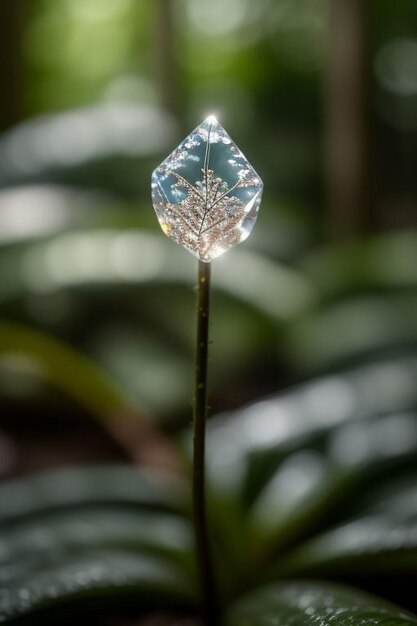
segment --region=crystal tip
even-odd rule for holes
[[[211,114],[204,120],[204,123],[211,124],[218,124],[218,121],[215,115]]]

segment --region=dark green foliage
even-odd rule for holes
[[[216,557],[225,597],[231,608],[227,618],[229,625],[308,624],[316,619],[341,625],[368,623],[397,625],[414,623],[414,618],[384,602],[353,589],[319,581],[331,579],[379,592],[411,610],[417,609],[411,584],[417,575],[416,530],[417,508],[415,463],[417,444],[415,387],[400,395],[394,383],[390,390],[392,405],[384,416],[377,409],[379,399],[369,392],[391,371],[414,371],[415,361],[409,358],[360,368],[301,386],[282,396],[272,397],[212,423],[209,435],[209,462],[211,525],[217,543]],[[142,612],[163,606],[187,611],[195,606],[195,572],[186,501],[186,483],[164,475],[111,466],[104,468],[63,470],[5,484],[0,489],[0,573],[2,584],[0,607],[4,618],[54,618],[62,612],[100,611],[106,606],[130,607]],[[266,446],[260,435],[271,418],[278,420],[285,406],[291,421],[284,417]],[[337,403],[331,407],[331,384],[345,400],[345,411]],[[326,388],[330,404],[317,413],[317,399]],[[351,393],[350,402],[341,392],[343,387]],[[286,582],[307,577],[313,582]],[[265,589],[252,593],[263,582]],[[236,602],[231,599],[250,594]]]
[[[310,582],[284,583],[280,585],[275,584],[253,594],[238,603],[231,611],[227,621],[228,626],[294,626],[319,623],[324,626],[335,624],[339,626],[364,625],[371,623],[376,625],[387,626],[401,625],[411,626],[417,622],[415,618],[398,608],[375,597],[360,592],[335,585]]]
[[[212,394],[221,398],[233,382],[229,367],[236,359],[243,371],[258,372],[267,353],[272,365],[294,381],[304,371],[330,371],[281,393],[272,395],[210,421],[208,437],[209,510],[217,563],[230,626],[277,623],[308,624],[318,618],[342,625],[364,623],[411,624],[413,619],[354,588],[373,592],[417,612],[412,584],[417,575],[416,512],[417,393],[416,388],[415,326],[408,321],[416,287],[415,275],[404,260],[376,275],[372,270],[372,251],[396,260],[395,246],[407,251],[411,238],[399,236],[363,243],[362,276],[347,247],[300,262],[301,270],[288,269],[262,253],[246,250],[223,262],[221,272],[214,272],[214,308],[225,313],[213,322]],[[74,410],[86,410],[106,426],[110,414],[123,425],[124,412],[136,407],[142,392],[154,409],[176,407],[178,424],[185,424],[192,346],[188,320],[193,298],[191,269],[178,252],[149,232],[117,226],[111,229],[75,231],[2,247],[0,263],[5,279],[0,287],[4,310],[21,323],[0,323],[1,368],[9,384],[1,391],[13,410],[17,402],[9,389],[38,380],[18,405],[20,411],[29,403],[32,411],[50,410],[51,391],[63,393]],[[98,615],[107,608],[143,613],[162,608],[194,612],[197,605],[195,566],[190,529],[189,480],[154,471],[111,465],[63,469],[18,479],[0,485],[0,615],[10,621],[53,623],[65,616]],[[369,318],[375,324],[374,311],[386,316],[376,330],[374,351],[370,335],[351,343],[349,356],[344,350],[345,333],[353,333],[352,319],[360,330]],[[54,312],[63,294],[76,316],[62,318]],[[119,384],[92,363],[97,356]],[[52,317],[35,317],[49,301]],[[146,378],[152,363],[158,363],[158,377]],[[286,350],[271,348],[271,332]],[[334,277],[324,281],[323,262]],[[29,291],[33,290],[31,307],[24,307]],[[166,424],[175,432],[176,422],[167,416]],[[87,337],[82,333],[84,322],[91,328]],[[10,354],[25,357],[17,365]],[[322,341],[315,328],[323,325]],[[256,388],[264,379],[257,373]],[[312,602],[303,609],[303,598]],[[165,379],[161,363],[167,363]],[[33,331],[34,320],[41,331]]]

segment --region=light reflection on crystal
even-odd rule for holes
[[[185,139],[152,174],[152,200],[159,222],[164,233],[203,261],[208,262],[221,255],[230,248],[247,238],[255,223],[262,195],[263,183],[255,171],[215,118],[211,115]]]

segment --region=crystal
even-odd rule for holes
[[[255,223],[261,199],[263,184],[259,176],[214,116],[209,116],[170,154],[152,174],[152,200],[161,228],[166,235],[185,248],[204,262],[209,262],[248,237]]]

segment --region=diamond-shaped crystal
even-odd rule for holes
[[[166,235],[187,249],[203,261],[209,262],[248,237],[255,223],[261,199],[263,184],[258,175],[224,129],[211,115],[187,137],[162,163],[152,174],[152,200],[161,227]]]

